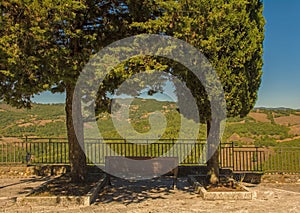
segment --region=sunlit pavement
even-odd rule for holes
[[[187,178],[180,178],[178,182],[178,189],[174,190],[171,188],[172,182],[172,178],[160,178],[144,181],[126,181],[118,179],[112,179],[112,186],[106,187],[99,195],[95,203],[88,207],[72,206],[64,206],[60,205],[54,206],[40,206],[30,203],[15,203],[13,198],[17,195],[22,196],[27,193],[34,187],[37,187],[48,179],[32,178],[25,178],[11,179],[8,178],[4,179],[0,179],[0,212],[80,212],[138,212],[152,213],[161,212],[211,212],[215,211],[228,212],[300,212],[300,184],[262,184],[248,188],[254,193],[254,199],[250,201],[205,201],[197,194],[195,194],[187,182]]]

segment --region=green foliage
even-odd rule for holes
[[[297,139],[289,141],[282,143],[277,143],[276,146],[281,147],[300,147],[300,139]]]
[[[14,136],[21,137],[26,136],[53,137],[66,137],[66,130],[64,118],[65,114],[63,104],[54,104],[50,105],[38,104],[34,104],[31,110],[20,109],[16,109],[4,104],[0,104],[0,136]],[[291,128],[272,123],[253,122],[253,118],[248,117],[244,118],[235,117],[235,118],[228,118],[223,141],[227,141],[228,138],[235,133],[242,137],[254,138],[254,144],[258,146],[295,146],[299,145],[299,140],[294,140],[289,142],[279,143],[275,139],[285,139],[291,137],[288,133]],[[167,127],[162,137],[163,139],[177,138],[181,122],[181,118],[176,108],[176,103],[159,101],[151,99],[135,99],[129,109],[137,109],[130,112],[131,123],[136,131],[143,132],[148,132],[150,127],[148,114],[155,111],[161,111],[167,119]],[[114,126],[110,113],[103,112],[97,115],[98,119],[97,123],[100,131],[104,138],[121,138]],[[206,124],[200,124],[199,138],[206,138]],[[235,142],[238,146],[249,145],[249,143]],[[40,121],[52,121],[44,125],[40,125]],[[263,113],[272,114],[273,110],[265,110]],[[31,126],[21,126],[27,123],[31,123]],[[245,123],[237,123],[245,120]],[[299,110],[294,113],[298,114]]]
[[[82,68],[93,52],[98,50],[110,43],[124,37],[144,32],[170,35],[188,42],[203,52],[218,71],[222,79],[228,105],[229,114],[240,114],[245,115],[254,104],[256,97],[256,92],[260,83],[262,60],[262,45],[264,20],[262,16],[262,3],[258,0],[250,2],[234,0],[226,1],[207,0],[187,1],[109,1],[98,4],[93,1],[58,0],[41,2],[37,1],[28,2],[4,0],[2,4],[3,18],[2,16],[1,52],[7,60],[3,60],[2,76],[8,84],[3,86],[5,100],[19,105],[29,100],[32,94],[45,90],[49,90],[54,85],[58,86],[57,91],[61,91],[66,83],[74,83]],[[166,69],[148,60],[132,60],[129,73],[133,73],[138,64],[146,64],[149,68],[154,67],[158,70]],[[113,81],[121,81],[127,74],[122,71],[122,75],[116,75]],[[195,85],[196,90],[200,88],[199,83]],[[190,79],[190,85],[195,82]],[[26,72],[18,72],[25,69],[26,67]],[[203,96],[203,92],[197,95]]]
[[[176,109],[176,104],[171,102],[159,101],[152,99],[135,99],[129,108],[130,110],[129,119],[130,117],[130,123],[134,129],[138,132],[143,133],[150,131],[149,115],[154,112],[159,111],[165,116],[167,123],[166,129],[162,135],[157,134],[160,138],[164,139],[168,139],[173,138],[175,139],[179,137],[180,128],[181,124],[181,119],[185,119],[184,122],[195,122],[191,120],[188,120],[179,114],[179,113]],[[112,119],[110,114],[106,113],[101,113],[98,117],[98,126],[101,133],[104,138],[121,138],[114,126]],[[199,133],[199,138],[205,138],[206,134],[206,127],[202,124]]]
[[[234,134],[238,134],[239,137],[243,137],[251,139],[255,139],[254,140],[253,144],[257,146],[291,146],[291,142],[278,143],[277,140],[281,140],[293,137],[292,135],[289,135],[290,128],[289,127],[277,124],[274,121],[273,115],[275,111],[278,112],[280,111],[276,109],[259,109],[259,112],[267,114],[269,119],[271,120],[271,123],[258,122],[251,118],[249,116],[243,119],[239,118],[228,118],[226,128],[225,130],[223,140],[228,142],[228,138]],[[241,146],[250,144],[242,139],[235,141],[235,145]],[[297,110],[291,110],[296,114],[297,114]],[[242,121],[245,121],[245,123],[237,123]],[[286,116],[286,114],[282,114],[282,116]],[[296,141],[293,145],[297,145]]]
[[[283,117],[283,116],[298,115],[299,117],[300,113],[299,115],[299,110],[286,108],[269,108],[271,109],[265,108],[258,108],[259,112],[260,112],[264,113],[271,117],[272,116],[273,118],[272,114],[274,114],[274,118]]]
[[[27,110],[28,114],[29,113],[32,111],[36,115],[38,119],[43,119],[47,120],[44,118],[51,119],[57,119],[59,118],[64,119],[65,115],[64,105],[62,104],[34,104],[34,107],[33,105],[32,110]]]
[[[206,56],[218,73],[222,82],[225,93],[228,116],[246,116],[253,107],[255,103],[262,73],[262,44],[264,37],[264,19],[262,15],[262,2],[259,0],[251,1],[229,0],[231,1],[208,0],[198,0],[196,1],[158,1],[158,4],[162,7],[165,12],[157,19],[139,23],[139,22],[134,23],[134,27],[144,29],[152,33],[165,34],[170,35],[188,42],[200,50]],[[182,77],[197,99],[200,110],[208,119],[209,102],[202,100],[207,98],[202,86],[198,83],[192,75],[187,78]],[[176,65],[173,71],[180,73],[186,73]]]
[[[59,137],[61,136],[66,137],[66,130],[64,106],[63,104],[33,104],[32,109],[15,109],[5,104],[1,104],[0,107],[1,112],[0,121],[0,136],[11,136],[20,137],[27,136],[50,137]]]
[[[271,111],[267,111],[266,114],[267,114],[267,118],[271,121],[272,124],[275,124],[273,113]]]
[[[3,135],[8,136],[13,136],[17,137],[24,136],[29,136],[48,137],[65,137],[66,135],[66,127],[65,123],[60,121],[61,122],[56,122],[48,123],[42,126],[34,125],[24,127],[14,126],[4,131],[3,130]]]
[[[245,123],[249,122],[254,122],[255,120],[254,118],[250,117],[246,116],[248,117],[231,117],[227,118],[226,122],[229,123],[247,122]]]
[[[130,28],[130,24],[135,21],[142,22],[155,17],[159,15],[155,2],[149,1],[93,1],[87,0],[83,1],[75,0],[31,1],[11,0],[3,0],[0,4],[1,11],[0,28],[0,98],[6,102],[19,107],[30,107],[32,95],[48,90],[55,92],[63,92],[69,84],[73,87],[82,69],[93,54],[105,46],[113,42],[128,36],[138,34],[144,32],[137,29]]]
[[[259,136],[260,135],[282,135],[286,137],[288,136],[288,134],[289,128],[287,127],[275,124],[264,123],[260,122],[254,123],[256,122],[250,122],[246,124],[248,125],[238,124],[236,124],[230,125],[230,132],[232,133],[236,133],[240,135],[250,136],[255,135]]]
[[[19,107],[30,107],[32,96],[46,90],[57,92],[66,91],[66,108],[69,142],[75,144],[72,120],[72,102],[74,85],[82,69],[93,54],[108,44],[125,37],[142,33],[153,33],[173,36],[188,42],[203,52],[216,69],[222,82],[225,93],[228,115],[233,117],[238,115],[245,116],[252,109],[255,103],[262,73],[262,45],[264,37],[264,19],[262,15],[262,2],[258,0],[251,1],[243,0],[228,0],[164,1],[160,0],[154,1],[120,1],[62,0],[42,1],[2,0],[0,7],[0,100]],[[180,76],[191,90],[197,102],[203,121],[210,121],[209,100],[201,83],[192,75],[185,75],[186,69],[177,64],[171,63],[170,68],[175,76]],[[112,75],[111,84],[104,85],[99,95],[100,99],[109,104],[106,97],[106,91],[113,91],[128,74],[116,69],[117,75]],[[153,61],[142,60],[146,70],[153,69]],[[154,67],[161,71],[166,69],[163,65],[155,63]],[[77,175],[78,182],[81,170],[73,171],[73,176]],[[85,158],[79,150],[70,150],[82,155],[76,158]],[[130,68],[134,68],[140,63],[138,59]],[[85,162],[71,159],[71,164]],[[74,165],[71,169],[80,168],[80,165]],[[34,131],[31,126],[25,131]],[[214,94],[215,98],[220,95]]]
[[[277,142],[276,143],[276,139],[266,136],[264,136],[260,138],[255,141],[254,144],[255,146],[260,147],[266,146],[267,147],[277,146],[281,145]]]
[[[274,110],[275,116],[275,118],[285,116],[290,116],[292,114],[296,114],[294,113],[295,111],[296,110],[288,109],[284,109],[280,110]]]
[[[33,95],[49,89],[53,92],[66,92],[66,114],[69,143],[72,144],[70,152],[76,153],[76,158],[70,159],[73,176],[75,183],[84,177],[85,159],[84,153],[76,145],[81,137],[75,136],[72,114],[72,103],[75,84],[84,66],[97,51],[111,43],[126,37],[144,32],[140,30],[130,28],[130,24],[135,21],[142,22],[159,16],[158,9],[153,1],[118,1],[64,0],[41,1],[3,0],[0,5],[0,99],[14,106],[30,108]],[[77,133],[81,133],[82,127],[79,116],[77,124]],[[76,113],[81,117],[81,112]]]
[[[264,169],[264,171],[271,172],[277,172],[290,173],[299,172],[300,168],[299,160],[300,156],[300,150],[299,146],[291,148],[287,147],[274,147],[268,150],[269,154],[266,156],[266,160],[263,165]]]

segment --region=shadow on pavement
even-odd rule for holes
[[[141,180],[137,181],[131,180],[126,180],[118,178],[111,178],[111,186],[106,186],[104,190],[100,193],[98,198],[95,202],[105,203],[116,202],[121,203],[127,205],[134,203],[139,203],[151,199],[153,200],[158,199],[166,199],[166,195],[174,194],[175,190],[179,190],[188,193],[193,193],[192,187],[188,183],[186,178],[178,178],[177,183],[177,189],[173,190],[172,184],[173,178],[163,176],[163,177],[156,178],[148,180]]]
[[[34,178],[26,179],[22,179],[18,182],[17,183],[13,183],[2,186],[0,186],[0,189],[3,189],[9,187],[18,185],[26,183],[33,183],[37,182],[46,181],[50,180],[50,177],[43,177],[41,178]]]

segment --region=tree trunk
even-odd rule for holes
[[[210,178],[210,182],[213,186],[214,185],[218,184],[219,180],[219,153],[218,149],[219,143],[220,137],[219,139],[220,124],[219,124],[215,121],[217,123],[212,124],[212,121],[208,120],[210,121],[207,121],[207,137],[208,151],[208,155],[211,156],[207,163],[208,170],[208,174]],[[212,127],[213,125],[213,129]]]
[[[72,182],[76,183],[85,181],[86,173],[87,173],[86,168],[86,158],[84,150],[84,144],[80,145],[80,143],[83,143],[83,123],[81,111],[81,102],[79,101],[74,102],[74,107],[73,104],[73,98],[79,98],[77,97],[73,97],[74,91],[74,87],[71,85],[66,85],[66,104],[65,108],[66,112],[66,116],[67,134],[69,146],[69,158],[71,169],[71,178]],[[77,116],[73,119],[72,113],[73,109]],[[74,133],[76,129],[76,134]]]

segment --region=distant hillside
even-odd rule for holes
[[[264,110],[292,110],[299,111],[300,109],[295,109],[284,107],[255,107],[254,110],[261,110],[259,109]]]
[[[227,120],[227,127],[223,138],[227,141],[233,141],[239,144],[273,145],[300,145],[300,110],[286,109],[267,109],[262,108],[258,109],[255,109],[251,112],[250,112],[246,118],[231,118]]]
[[[55,137],[66,136],[64,104],[48,104],[47,105],[41,104],[34,104],[32,109],[17,109],[5,104],[1,103],[0,106],[0,136],[13,136],[22,137],[27,136],[50,137]]]
[[[223,142],[234,142],[238,145],[250,145],[254,144],[259,146],[268,145],[283,146],[300,145],[300,110],[286,109],[275,109],[259,108],[253,110],[246,118],[231,118],[227,119],[226,128],[224,133]],[[66,137],[64,104],[42,105],[44,104],[34,104],[32,110],[22,109],[16,109],[0,102],[0,137],[8,137],[12,136],[17,137],[31,136],[40,137]],[[129,108],[129,117],[127,121],[138,133],[146,133],[151,129],[149,119],[154,111],[159,111],[166,117],[167,127],[164,133],[159,137],[166,138],[177,138],[180,131],[181,119],[183,119],[177,110],[177,105],[172,102],[164,102],[151,99],[135,99]],[[103,137],[112,138],[119,138],[120,136],[114,127],[112,120],[112,115],[106,113],[102,113],[97,116],[98,126]],[[206,126],[202,123],[198,138],[205,138],[206,132]]]

